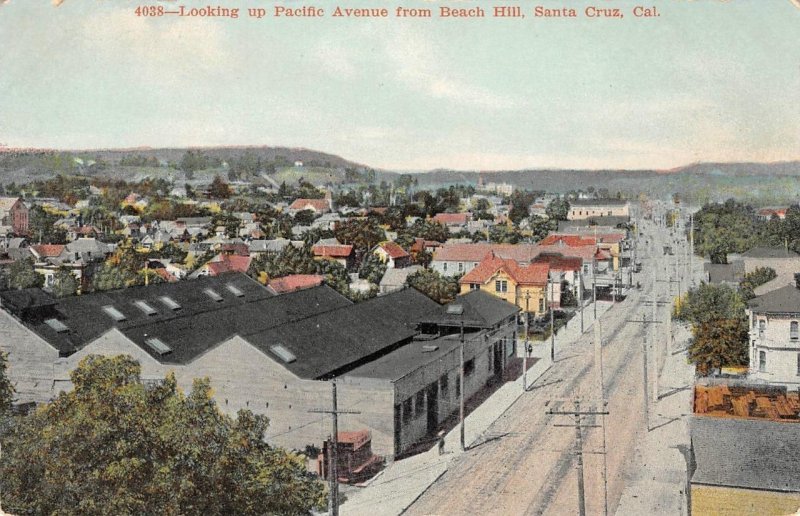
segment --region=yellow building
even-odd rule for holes
[[[691,514],[695,516],[726,515],[754,515],[762,516],[795,514],[800,508],[800,445],[800,423],[765,419],[747,419],[730,417],[696,416],[691,421],[691,437],[696,467],[691,477]]]
[[[459,280],[461,294],[476,290],[482,290],[517,306],[522,310],[536,316],[548,310],[547,293],[549,269],[549,263],[538,263],[520,267],[515,260],[499,258],[492,253]]]

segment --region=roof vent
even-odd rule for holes
[[[117,322],[121,322],[126,320],[126,316],[113,306],[111,305],[102,306],[102,310],[109,316]]]
[[[228,291],[229,291],[237,297],[244,297],[245,293],[236,286],[230,283],[229,283],[225,285]]]
[[[166,307],[172,310],[177,310],[181,309],[181,305],[176,301],[172,298],[168,296],[161,296],[159,299]]]
[[[142,300],[137,300],[132,303],[144,313],[149,316],[156,315],[157,311],[151,306],[146,302]]]
[[[428,353],[437,351],[440,348],[436,345],[423,345],[421,350],[425,353]]]
[[[70,329],[60,321],[56,319],[47,319],[43,322],[58,333],[63,333],[68,331]]]
[[[219,302],[223,301],[223,299],[221,295],[212,289],[210,288],[206,288],[205,290],[204,288],[204,293],[215,302]]]
[[[463,305],[459,304],[451,304],[447,306],[446,313],[450,315],[462,315],[464,311],[464,309]]]
[[[290,351],[282,345],[274,345],[270,346],[270,350],[277,356],[282,359],[286,363],[291,363],[296,361],[296,356]]]
[[[149,338],[144,341],[148,346],[161,356],[165,355],[172,352],[172,348],[159,339],[157,338]]]

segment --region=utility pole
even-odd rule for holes
[[[601,403],[605,403],[604,382],[603,363],[601,322],[597,321],[594,326],[595,367],[596,365],[599,398]],[[601,415],[601,420],[603,455],[603,471],[604,493],[604,515],[608,515],[608,493],[607,470],[606,441],[605,415]]]
[[[593,271],[592,280],[593,295],[594,315],[594,319],[592,320],[596,321],[597,319],[597,297],[596,292],[597,294],[596,285],[596,271]]]
[[[694,268],[693,264],[694,260],[694,218],[692,213],[690,216],[690,247],[689,251],[690,257],[690,271],[689,269],[691,285],[694,286]]]
[[[338,414],[360,414],[360,411],[352,411],[338,410],[337,391],[337,385],[335,380],[332,380],[332,407],[330,410],[320,409],[309,410],[310,413],[323,413],[332,415],[332,442],[328,452],[329,470],[329,514],[332,516],[338,516],[339,512],[338,473],[337,455],[338,449]]]
[[[575,439],[576,470],[578,482],[578,514],[581,516],[586,516],[585,495],[583,459],[583,445],[582,428],[594,428],[599,425],[583,425],[581,421],[583,416],[596,415],[607,415],[609,411],[601,410],[592,410],[582,411],[580,407],[580,400],[574,400],[575,409],[573,411],[555,410],[548,410],[546,414],[553,415],[563,415],[572,416],[576,419],[573,425],[558,424],[552,425],[555,427],[574,427],[576,431]]]
[[[530,292],[527,290],[526,295],[525,327],[524,351],[523,366],[523,392],[527,392],[527,367],[528,363],[529,329],[529,306]]]
[[[555,349],[555,340],[554,317],[554,284],[551,278],[550,285],[551,298],[550,301],[550,317],[551,339],[551,348],[550,352],[551,362],[552,364],[554,361]]]
[[[642,342],[643,350],[643,409],[645,416],[645,422],[647,430],[649,431],[649,410],[648,387],[648,353],[647,330],[645,329]],[[657,324],[660,322],[653,320],[648,320],[646,313],[642,313],[642,320],[628,320],[625,322],[635,322],[644,324],[646,329],[648,324]]]
[[[464,425],[465,411],[464,376],[465,376],[464,365],[465,362],[464,357],[464,349],[465,345],[464,334],[464,329],[463,318],[460,327],[460,375],[459,379],[460,385],[460,398],[459,409],[460,431],[460,446],[462,451],[466,451],[465,440],[465,427]]]
[[[582,272],[579,271],[579,293],[580,315],[581,332],[583,335],[584,331],[584,313],[583,292],[584,288]]]

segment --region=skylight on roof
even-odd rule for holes
[[[147,315],[156,315],[158,312],[150,305],[146,302],[142,300],[137,300],[133,302],[134,305]]]
[[[291,363],[296,361],[296,356],[290,351],[282,345],[274,345],[270,346],[270,350],[277,356],[282,359],[286,363]]]
[[[153,337],[145,340],[145,343],[157,353],[162,356],[171,352],[172,352],[172,348],[166,344],[158,338]]]
[[[126,316],[113,306],[111,305],[102,306],[102,310],[109,316],[117,322],[121,322],[126,320]]]
[[[227,290],[234,294],[237,297],[242,297],[245,295],[244,292],[234,285],[230,283],[229,282],[226,286]]]
[[[43,322],[58,333],[63,333],[68,331],[69,329],[65,324],[60,321],[56,319],[47,319]]]
[[[166,307],[172,310],[177,310],[181,309],[181,305],[176,301],[172,298],[168,296],[161,296],[159,299]]]
[[[223,299],[221,295],[212,289],[207,287],[204,291],[204,293],[214,301],[219,302],[223,301]]]
[[[464,311],[464,309],[463,305],[459,304],[451,304],[447,306],[446,313],[452,315],[462,315]]]

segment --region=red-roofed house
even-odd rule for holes
[[[767,221],[775,217],[781,220],[785,220],[787,209],[785,208],[765,208],[758,210],[757,215],[761,219]]]
[[[481,262],[486,255],[492,252],[498,256],[515,260],[520,265],[524,265],[530,262],[537,254],[537,246],[526,244],[502,244],[480,243],[464,243],[462,244],[445,244],[435,250],[431,264],[432,269],[443,275],[452,276],[469,272]]]
[[[192,273],[189,277],[191,279],[203,276],[216,276],[223,273],[233,271],[246,273],[249,268],[251,260],[250,256],[244,256],[224,254],[219,254]]]
[[[62,254],[66,247],[65,245],[59,244],[39,244],[30,246],[31,253],[37,262],[43,261],[49,258],[57,258]]]
[[[325,276],[313,274],[297,274],[269,280],[268,288],[276,294],[281,294],[318,286],[322,284]]]
[[[329,200],[325,199],[305,199],[301,198],[295,200],[288,208],[289,213],[292,215],[300,211],[309,210],[318,215],[330,212],[331,210],[331,206]]]
[[[452,231],[457,232],[465,228],[467,224],[471,219],[471,213],[440,213],[435,215],[432,220],[445,226]]]
[[[312,252],[316,260],[317,259],[323,259],[332,260],[338,262],[348,269],[351,265],[354,257],[353,246],[341,244],[337,245],[325,245],[317,244],[312,247]]]
[[[378,256],[382,262],[386,264],[388,268],[402,268],[411,265],[411,255],[395,242],[386,242],[378,245],[372,250],[372,253]]]
[[[490,252],[477,266],[459,280],[462,294],[474,290],[483,290],[519,307],[523,310],[536,316],[541,314],[547,310],[547,290],[549,274],[549,263],[537,263],[521,266],[514,259],[502,258]]]
[[[29,211],[20,197],[0,197],[0,228],[10,228],[12,232],[18,235],[27,235],[29,228]]]

